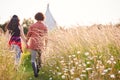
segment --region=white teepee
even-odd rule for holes
[[[51,30],[57,27],[57,24],[51,13],[49,8],[49,4],[47,4],[47,8],[45,14],[45,18],[44,22],[47,26],[49,30]]]

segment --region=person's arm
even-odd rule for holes
[[[11,37],[9,33],[9,30],[7,30],[5,34],[7,42],[9,42],[9,41]]]
[[[26,40],[26,38],[24,34],[23,27],[21,26],[19,26],[20,32],[21,37],[25,44],[27,43]]]
[[[31,30],[32,27],[30,25],[27,33],[27,41],[28,41],[32,34],[32,28]]]

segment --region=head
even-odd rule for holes
[[[7,29],[10,30],[15,30],[13,29],[18,28],[19,24],[19,19],[17,15],[13,15],[10,21],[7,26]]]
[[[35,19],[38,21],[43,21],[45,17],[44,17],[43,13],[39,12],[37,14],[36,12]]]

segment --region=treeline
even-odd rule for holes
[[[28,28],[30,25],[34,23],[34,21],[30,18],[26,19],[25,18],[22,22],[21,26],[23,26],[24,32],[26,34],[27,34]],[[5,26],[6,26],[8,22],[7,20],[4,24],[0,24],[0,31],[1,29],[4,34],[6,31]]]

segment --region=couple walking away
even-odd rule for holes
[[[38,77],[38,70],[36,73],[36,60],[37,54],[39,55],[39,59],[41,62],[41,55],[44,49],[47,45],[47,38],[48,30],[46,26],[47,25],[44,25],[42,21],[44,21],[44,17],[45,18],[43,14],[40,12],[39,12],[35,14],[34,18],[35,18],[37,22],[29,26],[29,27],[26,37],[24,34],[23,27],[20,25],[18,16],[17,15],[13,15],[11,19],[7,25],[6,24],[6,28],[7,32],[6,33],[8,38],[8,42],[10,47],[10,49],[15,50],[15,64],[14,62],[16,69],[17,69],[20,63],[20,61],[22,50],[22,44],[21,40],[23,40],[24,44],[25,42],[26,48],[30,49],[31,57],[31,62],[34,73],[34,76],[37,77]]]

